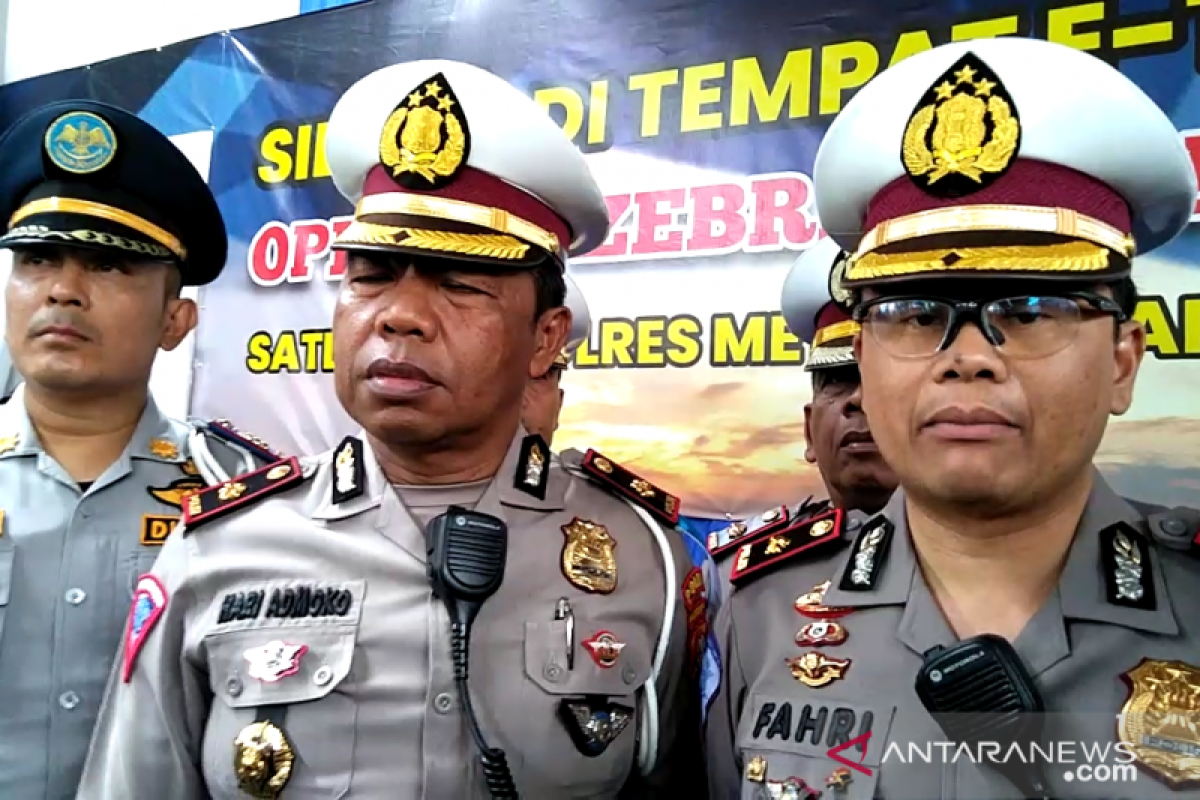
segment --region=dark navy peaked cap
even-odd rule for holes
[[[225,224],[209,187],[184,154],[160,131],[127,111],[94,101],[70,100],[48,104],[19,119],[0,139],[0,222],[5,232],[0,237],[0,247],[36,244],[52,244],[109,250],[126,258],[169,261],[178,265],[185,287],[211,283],[223,270],[228,248]]]

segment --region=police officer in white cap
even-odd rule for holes
[[[191,498],[180,535],[168,543],[138,600],[82,782],[80,798],[318,797],[416,798],[673,796],[693,779],[698,752],[697,693],[686,663],[689,558],[672,523],[678,502],[598,453],[569,470],[551,458],[547,442],[519,424],[527,382],[550,369],[570,337],[562,270],[567,259],[601,244],[608,230],[607,208],[582,156],[541,108],[511,85],[479,68],[452,61],[418,61],[383,68],[352,85],[333,108],[325,139],[333,182],[355,206],[355,220],[336,241],[349,259],[333,322],[339,399],[364,430],[311,461],[286,459]]]
[[[1200,602],[1200,550],[1180,511],[1148,517],[1115,494],[1091,464],[1109,418],[1129,409],[1146,336],[1135,320],[1131,260],[1169,242],[1187,225],[1196,204],[1196,176],[1173,123],[1127,77],[1090,54],[1035,39],[1005,38],[946,45],[901,61],[862,89],[833,123],[818,153],[814,175],[819,216],[837,243],[851,253],[843,285],[853,293],[864,408],[881,452],[898,476],[900,488],[882,512],[796,541],[741,553],[717,627],[730,666],[707,728],[712,788],[725,798],[790,786],[849,799],[1179,797],[1200,778],[1200,626],[1191,610]],[[1088,779],[1107,775],[1137,786],[1104,788]]]
[[[562,377],[570,365],[573,354],[588,338],[591,326],[591,318],[586,300],[575,281],[568,275],[564,275],[566,290],[565,303],[572,316],[570,334],[566,345],[547,372],[530,380],[524,400],[523,423],[528,432],[540,434],[548,445],[552,445],[554,435],[558,428],[564,396],[564,391],[561,385]]]
[[[829,497],[815,501],[811,497],[797,506],[777,506],[753,517],[708,534],[709,551],[721,561],[741,546],[761,536],[775,535],[813,516],[837,509],[877,512],[883,507],[896,487],[895,477],[875,446],[861,403],[860,378],[851,343],[860,326],[850,316],[846,305],[849,298],[840,285],[846,255],[832,239],[824,238],[797,258],[784,281],[781,302],[782,313],[792,333],[809,345],[804,369],[812,376],[812,400],[804,406],[806,461],[817,466]]]

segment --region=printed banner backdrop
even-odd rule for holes
[[[399,60],[440,57],[471,61],[508,78],[540,101],[589,156],[616,223],[609,244],[570,266],[592,309],[595,327],[566,382],[567,402],[557,446],[595,447],[683,497],[685,514],[702,517],[744,516],[769,505],[823,494],[818,474],[804,459],[802,408],[811,395],[801,345],[787,331],[777,310],[782,280],[794,258],[819,237],[809,180],[815,151],[828,122],[863,83],[891,63],[944,41],[1004,35],[1031,35],[1064,42],[1114,61],[1171,115],[1193,152],[1200,154],[1200,53],[1195,44],[1200,1],[1049,2],[847,0],[840,4],[666,0],[454,3],[374,0],[4,87],[0,92],[0,118],[7,123],[36,104],[60,97],[84,95],[134,109],[169,135],[214,131],[210,179],[225,213],[232,242],[228,270],[203,296],[192,413],[231,419],[283,449],[310,454],[330,446],[355,428],[333,397],[329,321],[343,261],[329,253],[329,240],[346,224],[351,208],[332,187],[322,153],[324,122],[339,93],[366,73]],[[1200,482],[1200,241],[1194,228],[1136,266],[1150,346],[1132,413],[1111,422],[1099,461],[1122,493],[1172,505],[1193,501]]]

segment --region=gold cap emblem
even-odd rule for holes
[[[938,79],[921,100],[910,118],[903,137],[902,160],[907,173],[919,187],[928,193],[943,198],[963,197],[984,188],[1001,176],[1014,160],[1020,143],[1021,128],[1015,104],[996,74],[973,53],[967,53]]]
[[[830,297],[836,304],[844,309],[849,309],[853,301],[853,293],[844,286],[845,277],[849,258],[849,254],[843,251],[835,261],[831,269],[828,288]]]
[[[390,172],[393,179],[403,187],[416,191],[429,191],[443,187],[454,180],[469,156],[470,136],[466,118],[457,99],[443,75],[439,72],[412,91],[386,120],[380,139],[380,161]]]

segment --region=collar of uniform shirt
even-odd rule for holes
[[[170,421],[161,411],[151,396],[147,395],[147,403],[131,438],[124,451],[129,458],[135,458],[182,464],[187,459],[187,445],[182,426],[173,426]],[[42,446],[26,410],[24,399],[24,383],[16,389],[8,402],[0,407],[0,458],[34,455],[44,452]],[[158,441],[170,446],[158,447],[151,446]],[[12,442],[11,447],[2,446],[6,442]]]
[[[1105,582],[1107,578],[1101,556],[1100,532],[1119,521],[1130,524],[1150,541],[1142,516],[1113,491],[1097,470],[1092,489],[1059,577],[1057,593],[1064,618],[1104,622],[1169,635],[1178,634],[1178,626],[1160,565],[1159,555],[1152,543],[1149,550],[1157,603],[1153,610],[1122,607],[1106,601]],[[925,582],[917,567],[917,560],[907,526],[904,491],[898,490],[881,513],[894,523],[895,530],[881,575],[875,588],[869,591],[842,591],[836,584],[854,555],[854,548],[848,548],[831,572],[832,584],[821,602],[826,606],[860,608],[907,604],[919,580]]]
[[[563,469],[545,465],[550,470],[544,501],[515,488],[515,477],[520,458],[523,440],[529,434],[522,428],[518,428],[502,465],[491,481],[495,486],[501,505],[540,511],[555,511],[565,509],[565,495],[570,480]],[[317,520],[330,520],[343,519],[379,507],[386,491],[391,488],[373,452],[371,445],[363,431],[359,431],[357,436],[363,443],[363,457],[365,469],[366,489],[360,496],[339,505],[332,503],[331,492],[325,492],[320,503],[310,516]],[[335,454],[331,451],[322,457],[333,458]]]

